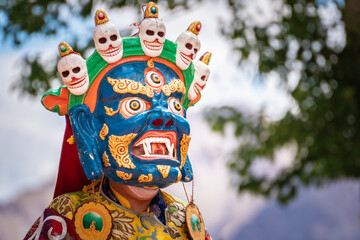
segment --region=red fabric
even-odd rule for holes
[[[28,232],[24,239],[25,240],[31,239],[48,240],[49,238],[49,231],[51,228],[50,235],[55,239],[55,237],[61,235],[64,231],[66,234],[64,239],[79,239],[75,237],[75,233],[73,229],[73,221],[62,215],[61,215],[51,208],[49,208],[44,210],[42,217],[42,223],[39,217]],[[61,222],[66,223],[66,229],[62,226]],[[40,232],[36,232],[40,226],[41,230]],[[50,217],[50,219],[46,218]]]
[[[87,185],[91,183],[86,177],[85,173],[79,159],[77,149],[76,143],[71,144],[67,141],[73,134],[68,115],[66,115],[66,125],[63,142],[60,160],[57,180],[55,188],[54,197],[55,198],[60,195],[71,192],[78,191],[82,189],[84,185]]]

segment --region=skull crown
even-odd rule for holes
[[[200,91],[204,88],[210,72],[207,62],[203,60],[195,61],[197,55],[200,50],[201,46],[198,36],[202,26],[199,21],[193,22],[187,29],[179,35],[175,42],[169,41],[166,43],[166,27],[164,22],[160,19],[157,5],[153,1],[143,7],[144,15],[143,20],[138,24],[139,30],[135,36],[123,39],[120,35],[119,31],[115,25],[110,21],[105,11],[100,9],[95,12],[95,27],[93,31],[93,40],[95,45],[96,51],[107,64],[118,64],[121,59],[125,56],[129,56],[129,52],[124,47],[123,41],[127,42],[138,37],[142,52],[140,55],[144,55],[152,58],[163,56],[164,44],[171,44],[173,48],[171,58],[176,66],[181,70],[186,71],[194,60],[195,72],[192,70],[190,82],[187,86],[187,96],[188,100],[185,101],[186,108],[195,103],[200,99]],[[62,80],[72,95],[83,95],[89,90],[89,76],[86,61],[66,43],[63,42],[59,44],[59,52],[61,57],[58,63],[58,71]],[[211,53],[206,53],[202,58],[206,55],[208,60]],[[134,45],[126,44],[129,48]]]

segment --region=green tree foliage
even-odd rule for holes
[[[241,53],[244,60],[252,52],[259,54],[259,70],[263,73],[276,72],[282,80],[282,84],[295,101],[296,109],[289,109],[283,118],[277,121],[271,121],[262,113],[250,116],[240,112],[236,108],[224,106],[211,111],[206,115],[214,130],[223,132],[226,125],[231,123],[235,126],[234,134],[239,140],[239,144],[230,161],[230,168],[239,176],[238,187],[239,191],[248,191],[266,196],[275,195],[282,204],[294,198],[299,188],[305,185],[320,185],[336,179],[360,177],[360,111],[360,40],[360,2],[355,0],[345,1],[345,8],[340,4],[332,5],[334,10],[342,13],[342,18],[331,23],[322,21],[320,16],[325,6],[320,3],[329,1],[299,0],[287,0],[279,6],[276,19],[265,25],[257,25],[247,19],[242,18],[243,2],[228,0],[233,12],[233,25],[225,32],[233,40],[235,49]],[[283,170],[275,177],[270,178],[260,175],[251,170],[255,160],[263,157],[273,162],[275,152],[282,147],[291,145],[297,147],[293,166]],[[301,76],[298,85],[292,89],[288,83],[289,76],[296,66],[300,66],[297,70]],[[332,31],[342,30],[345,22],[346,44],[331,39]],[[332,20],[337,17],[331,16]]]
[[[359,86],[360,72],[359,62],[360,52],[360,17],[360,4],[358,0],[347,0],[344,7],[338,4],[342,18],[337,21],[328,23],[321,21],[319,13],[323,3],[332,0],[295,0],[271,1],[276,4],[273,17],[267,22],[255,21],[266,17],[266,13],[260,11],[250,17],[247,6],[260,1],[228,0],[228,5],[232,12],[232,24],[225,26],[224,34],[233,40],[234,48],[241,56],[240,62],[245,60],[252,52],[259,55],[259,71],[263,74],[276,72],[282,80],[283,86],[292,97],[296,107],[286,113],[283,118],[277,121],[271,121],[261,112],[256,115],[247,115],[234,107],[226,106],[208,111],[207,117],[214,130],[222,132],[229,123],[235,126],[233,135],[238,138],[239,144],[232,156],[229,166],[239,176],[239,191],[248,191],[266,196],[276,195],[280,202],[285,203],[295,196],[299,187],[303,185],[319,184],[341,178],[360,178],[360,142],[359,127],[360,91]],[[54,36],[63,30],[70,30],[69,21],[61,15],[61,11],[67,11],[81,20],[89,17],[94,10],[96,1],[86,0],[78,1],[52,0],[33,1],[17,0],[0,1],[0,30],[3,41],[21,47],[28,38],[34,36]],[[37,56],[23,56],[22,74],[15,86],[23,92],[36,96],[50,89],[51,81],[57,78],[56,61],[41,62]],[[281,171],[276,177],[269,178],[255,174],[251,169],[254,162],[258,158],[273,160],[276,150],[289,145],[297,147],[293,167]],[[139,8],[148,1],[123,0],[102,2],[110,8],[118,8],[129,6]],[[345,44],[331,40],[331,32],[342,29],[344,25],[347,39]],[[91,39],[81,46],[75,44],[78,36],[74,32],[74,40],[69,42],[77,52],[82,54],[93,45]],[[166,0],[168,8],[187,7],[188,1]],[[288,84],[289,76],[295,72],[300,74],[299,83],[293,88]]]

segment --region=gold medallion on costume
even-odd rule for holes
[[[185,212],[186,223],[190,237],[194,240],[205,240],[205,227],[203,219],[201,214],[197,206],[192,202],[186,207]]]
[[[82,204],[76,209],[74,216],[73,222],[75,231],[79,239],[86,240],[107,240],[110,236],[112,228],[112,224],[113,224],[111,215],[109,211],[103,204],[94,201],[90,201]]]

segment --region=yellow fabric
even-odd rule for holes
[[[108,209],[112,216],[113,222],[113,227],[110,239],[117,240],[144,239],[159,239],[163,240],[172,239],[189,239],[185,222],[185,210],[186,204],[166,193],[161,191],[162,196],[166,204],[165,215],[166,225],[164,225],[156,217],[153,213],[138,214],[124,207],[114,203],[107,198],[101,195],[97,198],[97,202],[102,203]],[[92,191],[92,187],[86,187],[81,191],[62,195],[54,199],[48,207],[56,210],[60,214],[72,220],[77,207],[84,202],[88,201]]]
[[[131,209],[131,205],[129,201],[124,197],[120,194],[110,185],[110,189],[111,189],[115,196],[122,206],[128,209]]]
[[[117,199],[120,202],[121,206],[122,206],[126,208],[131,210],[131,205],[129,201],[119,193],[110,185],[110,188]],[[143,214],[145,213],[149,213],[150,209],[149,207],[145,210],[147,211],[142,212]]]

